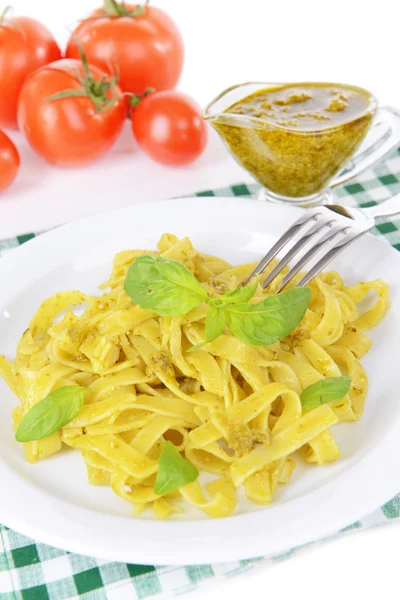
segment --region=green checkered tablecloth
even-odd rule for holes
[[[163,595],[167,597],[194,589],[208,580],[235,575],[260,565],[266,568],[272,563],[289,557],[300,551],[298,547],[278,556],[214,565],[185,566],[177,567],[125,564],[76,555],[47,546],[0,525],[0,600],[58,600],[82,598],[86,600],[108,600],[141,599]],[[366,172],[356,180],[336,191],[339,201],[354,206],[370,206],[400,192],[400,147],[377,168]],[[337,534],[346,535],[355,530],[384,524],[400,517],[400,494],[372,514]],[[373,233],[383,236],[391,245],[400,251],[400,220],[378,225]],[[196,196],[246,196],[255,192],[258,186],[239,184],[227,188],[200,192]],[[0,242],[0,254],[25,242],[37,234],[30,233]]]

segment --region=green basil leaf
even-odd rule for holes
[[[220,336],[223,332],[226,326],[226,316],[222,308],[220,309],[216,308],[211,304],[206,316],[205,329],[205,341],[196,345],[191,347],[187,352],[192,352],[196,350],[200,349],[206,344],[214,340]]]
[[[255,294],[257,290],[258,284],[258,277],[254,284],[245,287],[241,287],[229,292],[228,292],[217,298],[212,300],[213,305],[217,307],[229,304],[234,304],[242,302],[248,302]]]
[[[75,418],[79,412],[84,402],[84,396],[86,388],[79,386],[66,386],[50,392],[46,397],[31,408],[24,416],[20,423],[15,435],[17,442],[27,442],[35,440],[39,440],[51,435],[67,424]]]
[[[309,410],[328,402],[339,400],[347,394],[350,388],[351,382],[351,378],[346,376],[323,379],[311,385],[304,389],[300,397],[303,408]]]
[[[226,315],[223,309],[219,309],[214,307],[215,306],[210,306],[207,313],[206,317],[205,328],[205,343],[211,342],[220,336],[223,332],[226,326]]]
[[[226,314],[227,324],[232,333],[245,343],[253,345],[270,345],[281,339],[285,338],[302,320],[311,300],[311,290],[305,286],[288,290],[277,295],[268,297],[256,304],[247,304],[241,303],[225,306],[224,310]]]
[[[207,299],[207,292],[194,276],[183,264],[177,261],[145,255],[136,258],[130,266],[125,279],[124,288],[134,303],[145,309],[152,310],[162,316],[180,316],[195,308]]]
[[[158,472],[154,488],[155,494],[162,495],[171,492],[196,480],[199,474],[195,466],[182,456],[176,448],[171,442],[167,441],[163,448],[162,452],[158,461]]]

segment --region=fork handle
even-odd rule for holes
[[[361,209],[364,214],[369,218],[380,218],[393,216],[400,215],[400,193],[387,200],[383,202],[378,205],[366,208]]]

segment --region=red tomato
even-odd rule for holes
[[[16,17],[12,19],[1,19],[0,24],[0,127],[17,128],[17,103],[19,94],[24,81],[29,74],[44,65],[60,59],[61,53],[54,38],[48,29],[38,21],[27,17]]]
[[[18,172],[20,164],[20,158],[17,149],[12,141],[4,132],[0,130],[0,191],[5,190],[14,180]]]
[[[70,59],[63,59],[38,70],[27,79],[21,91],[18,108],[18,124],[33,148],[50,163],[62,166],[80,166],[93,161],[108,151],[120,134],[126,117],[126,100],[117,86],[105,91],[102,106],[96,107],[96,96],[99,92],[98,82],[104,77],[104,73],[95,67],[90,66],[92,80],[87,82],[90,91],[84,90],[77,76],[86,77],[81,61]],[[75,94],[79,90],[90,95],[84,96],[66,97],[49,101],[49,97],[71,89]],[[106,103],[110,102],[115,97],[115,103],[107,107]],[[107,75],[104,84],[111,79]]]
[[[124,92],[140,94],[148,87],[153,87],[158,90],[172,89],[176,84],[182,72],[184,52],[181,36],[175,24],[165,12],[156,7],[146,6],[142,15],[134,16],[107,16],[108,13],[101,9],[79,24],[70,39],[66,51],[66,57],[79,58],[79,50],[76,40],[80,41],[89,62],[108,72],[112,69],[120,75],[119,84]],[[123,15],[136,8],[132,6],[113,4]]]
[[[205,148],[207,140],[207,126],[202,118],[200,109],[193,99],[183,93],[174,91],[163,91],[154,93],[144,97],[135,109],[132,115],[132,130],[140,147],[154,160],[167,165],[185,165],[195,160]]]

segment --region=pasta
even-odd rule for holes
[[[370,348],[371,342],[364,334],[381,320],[388,306],[388,286],[380,280],[346,287],[338,272],[325,273],[311,282],[312,299],[304,318],[288,337],[269,346],[250,346],[226,331],[214,340],[193,351],[191,347],[203,342],[207,307],[204,303],[182,316],[163,317],[133,304],[123,287],[128,267],[136,257],[147,254],[180,261],[191,271],[212,297],[239,287],[253,270],[254,263],[233,267],[220,258],[198,252],[188,238],[179,239],[172,234],[163,234],[158,245],[158,252],[124,251],[116,255],[110,279],[101,286],[102,296],[89,296],[77,291],[60,292],[42,304],[18,344],[15,361],[0,357],[0,373],[21,403],[13,412],[15,429],[27,412],[51,392],[64,386],[83,386],[87,389],[83,405],[74,419],[46,438],[23,443],[26,459],[33,463],[57,452],[66,446],[80,451],[85,462],[90,484],[111,486],[114,492],[134,506],[133,515],[151,506],[157,518],[165,519],[182,510],[182,500],[211,517],[226,517],[235,510],[238,487],[242,486],[249,501],[263,506],[270,503],[277,488],[288,483],[297,461],[302,460],[312,465],[322,465],[339,458],[340,453],[330,428],[341,421],[355,421],[361,417],[368,387],[367,377],[359,361]],[[154,488],[160,455],[168,440],[203,476],[166,494],[157,494]],[[316,381],[343,375],[351,376],[351,388],[343,398],[305,411],[299,398],[302,391]],[[279,276],[265,291],[259,285],[253,303],[275,292],[280,281]],[[376,301],[362,313],[358,306],[372,291]],[[302,278],[300,273],[292,286]]]

